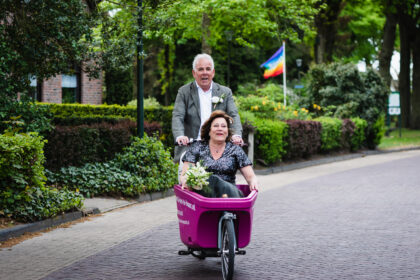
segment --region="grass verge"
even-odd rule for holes
[[[380,145],[377,147],[380,149],[387,149],[407,147],[411,147],[420,146],[420,130],[414,130],[403,128],[401,130],[401,136],[400,133],[400,129],[396,129],[391,131],[388,136],[384,136],[381,141]]]

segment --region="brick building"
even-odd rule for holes
[[[90,78],[88,76],[80,67],[76,67],[74,72],[73,70],[71,74],[61,74],[46,80],[40,81],[35,78],[31,79],[32,95],[36,101],[51,103],[70,103],[93,104],[102,104],[102,92],[103,80],[101,74],[98,79]],[[101,1],[93,0],[83,0],[87,5],[88,10],[91,11],[95,10],[97,5]]]
[[[40,102],[55,103],[70,103],[93,104],[102,104],[102,91],[103,81],[101,76],[97,79],[88,77],[87,73],[86,73],[81,70],[77,70],[71,74],[62,74],[43,81],[36,80],[35,78],[31,80],[32,93],[31,94],[34,98],[36,100]]]

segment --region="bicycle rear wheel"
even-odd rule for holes
[[[222,233],[222,245],[221,252],[222,272],[224,280],[231,280],[233,276],[234,270],[235,246],[236,248],[234,225],[232,219],[228,219],[223,222]]]

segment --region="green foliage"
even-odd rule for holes
[[[385,117],[383,113],[381,116],[379,116],[375,123],[369,129],[369,125],[367,131],[367,145],[369,149],[375,149],[377,145],[379,145],[385,133],[386,129],[385,122]]]
[[[255,138],[255,149],[256,158],[262,160],[266,164],[271,164],[281,160],[287,152],[287,146],[288,128],[287,124],[281,121],[276,121],[265,119],[255,118],[252,123],[256,127]]]
[[[66,126],[57,125],[55,129],[48,135],[48,142],[45,148],[45,154],[47,159],[46,164],[47,168],[55,171],[65,166],[80,166],[90,162],[103,162],[112,159],[116,153],[120,153],[123,149],[131,143],[131,137],[136,135],[137,126],[135,122],[130,120],[124,120],[113,123],[100,122],[88,125]],[[161,126],[156,122],[150,123],[144,122],[144,132],[148,135],[160,135],[162,131]]]
[[[72,118],[76,119],[80,117],[93,118],[98,117],[107,119],[110,118],[120,118],[125,119],[127,118],[136,120],[137,116],[137,108],[134,106],[106,105],[69,104],[56,104],[38,103],[39,106],[48,106],[55,118],[65,119],[68,118]],[[173,106],[163,106],[144,107],[144,119],[152,124],[157,121],[162,127],[162,133],[160,136],[160,140],[169,148],[173,149],[173,139],[171,127],[172,115]],[[95,123],[93,122],[87,120],[91,123]]]
[[[355,129],[353,134],[351,138],[351,150],[355,151],[365,146],[366,140],[366,130],[368,125],[366,120],[364,120],[360,118],[351,118],[351,120],[355,125]]]
[[[86,164],[82,167],[76,167],[72,166],[61,169],[59,172],[55,173],[48,170],[46,172],[49,184],[60,186],[65,186],[74,191],[78,191],[86,197],[93,197],[99,195],[134,197],[145,192],[146,187],[144,186],[142,178],[120,169],[112,162],[98,163],[90,163]]]
[[[0,100],[0,133],[9,128],[11,128],[18,123],[21,132],[37,132],[42,135],[46,135],[53,127],[51,123],[52,115],[48,108],[44,107],[37,107],[34,103],[30,102],[27,98],[23,97],[21,101],[14,101],[6,103],[2,103]],[[18,122],[14,122],[14,120]]]
[[[258,88],[253,93],[252,87],[241,87],[241,95],[235,98],[241,111],[251,111],[257,116],[261,118],[273,119],[276,118],[280,120],[299,119],[306,120],[312,117],[308,114],[308,110],[304,108],[299,108],[295,105],[289,106],[283,106],[283,89],[279,86],[272,83],[267,83],[264,87]]]
[[[115,157],[115,163],[119,168],[143,178],[147,191],[161,191],[172,187],[177,181],[177,168],[173,162],[171,155],[168,150],[166,150],[161,142],[152,137],[145,136],[142,138],[135,138],[131,145],[125,148],[123,152]]]
[[[105,73],[105,82],[106,86],[105,97],[105,103],[110,104],[114,104],[125,105],[132,99],[133,93],[133,72],[131,67],[127,70],[121,70],[113,68],[107,68],[109,69],[104,69]]]
[[[342,131],[342,120],[335,118],[324,117],[320,117],[314,120],[318,121],[322,124],[321,137],[321,151],[326,152],[339,149],[341,147]]]
[[[30,221],[39,220],[54,216],[63,212],[72,210],[81,207],[82,199],[79,194],[70,192],[66,190],[59,191],[55,189],[45,186],[44,163],[43,147],[45,141],[35,133],[30,134],[0,135],[0,154],[2,155],[0,159],[0,215],[7,216],[22,221]]]
[[[0,62],[0,92],[12,99],[16,98],[17,92],[25,93],[29,86],[29,78],[31,74],[41,80],[69,70],[69,65],[81,65],[82,61],[87,61],[95,55],[89,49],[91,28],[95,23],[95,13],[89,13],[84,1],[76,0],[36,0],[26,1],[6,0],[0,2],[0,51],[2,58]]]
[[[77,190],[87,196],[106,195],[122,195],[128,197],[133,197],[146,192],[162,191],[171,188],[177,181],[177,168],[173,162],[169,152],[165,150],[161,142],[152,137],[145,136],[142,138],[135,138],[129,147],[125,148],[122,153],[117,154],[114,159],[104,163],[99,163],[87,164],[82,167],[72,167],[62,168],[58,173],[48,172],[48,179],[50,183],[60,186],[66,186],[74,190]]]
[[[146,107],[159,107],[160,105],[160,103],[155,99],[157,98],[151,97],[147,97],[149,98],[144,98],[143,103],[145,108]],[[135,99],[128,102],[127,106],[132,106],[137,107],[137,99]]]
[[[307,108],[311,111],[315,111],[313,104],[318,104],[328,113],[333,117],[342,118],[360,117],[368,122],[367,141],[367,147],[374,148],[377,144],[376,134],[381,131],[374,128],[377,121],[386,108],[387,98],[389,91],[378,74],[373,70],[369,68],[365,73],[360,73],[354,65],[350,64],[344,64],[335,63],[328,65],[318,65],[312,68],[309,74],[309,82],[307,95],[300,104]]]

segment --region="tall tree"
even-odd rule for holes
[[[396,9],[394,5],[392,5],[392,0],[387,0],[383,8],[386,16],[386,21],[383,30],[383,36],[382,43],[380,51],[378,55],[379,63],[379,72],[384,80],[387,86],[390,87],[392,76],[391,78],[390,71],[391,61],[394,49],[396,34],[397,18]]]
[[[397,2],[397,8],[399,20],[401,48],[401,64],[399,86],[401,101],[402,117],[404,126],[412,128],[420,128],[420,84],[419,80],[420,74],[420,59],[418,55],[420,48],[419,44],[420,40],[420,0],[408,0],[401,2]],[[412,90],[410,86],[410,66],[411,58],[413,58],[413,75]]]
[[[58,73],[67,71],[75,64],[80,64],[90,58],[94,54],[89,49],[88,41],[90,40],[91,28],[95,22],[94,13],[90,13],[86,5],[80,0],[2,0],[0,4],[0,42],[2,42],[2,55],[6,55],[9,59],[0,61],[1,67],[6,70],[1,73],[0,80],[4,80],[2,85],[7,85],[10,89],[0,88],[0,92],[12,95],[24,91],[29,84],[29,75],[34,75],[40,79],[48,78]]]
[[[317,31],[314,48],[315,58],[315,62],[319,64],[329,62],[331,62],[333,58],[333,53],[335,41],[337,36],[338,24],[338,19],[341,12],[345,5],[345,1],[341,0],[323,0],[317,3],[318,7],[322,9],[315,18],[315,26]]]

